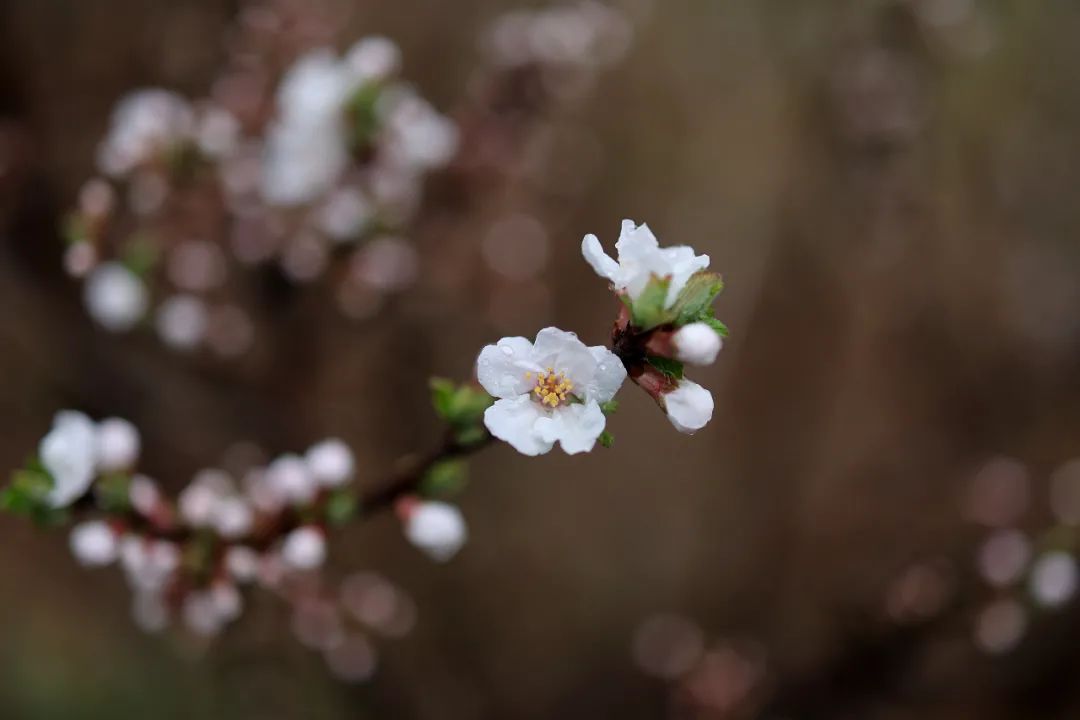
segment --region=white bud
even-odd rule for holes
[[[108,330],[115,332],[130,330],[146,313],[149,301],[147,289],[141,280],[129,270],[118,262],[108,262],[97,267],[88,277],[84,289],[84,303],[91,317]]]
[[[345,57],[345,64],[348,70],[356,80],[362,82],[385,79],[397,71],[401,62],[401,53],[396,43],[386,37],[378,36],[372,36],[361,39],[350,48]]]
[[[104,521],[88,521],[75,526],[71,532],[69,540],[72,552],[80,564],[89,567],[98,567],[108,565],[115,561],[118,555],[118,543],[116,535]]]
[[[323,441],[311,447],[307,452],[305,457],[309,471],[316,481],[325,486],[334,487],[342,485],[352,477],[354,470],[354,457],[348,446],[342,440],[332,438]]]
[[[324,563],[326,555],[326,544],[322,531],[312,526],[304,526],[291,531],[285,539],[281,551],[284,562],[294,569],[305,570],[317,568]]]
[[[137,475],[132,478],[128,492],[129,500],[136,511],[142,515],[147,516],[153,515],[161,500],[160,491],[153,480],[143,475]]]
[[[227,539],[234,539],[242,537],[250,532],[254,522],[254,513],[250,505],[240,497],[229,497],[220,500],[214,512],[213,524],[219,535]]]
[[[228,573],[237,583],[250,583],[257,577],[259,569],[259,556],[257,552],[249,547],[239,546],[232,546],[227,549],[224,558],[225,567]]]
[[[178,498],[178,505],[180,514],[183,520],[189,525],[196,528],[207,527],[213,522],[215,513],[220,496],[218,492],[208,484],[194,481],[181,492]]]
[[[404,532],[409,542],[423,551],[437,561],[444,562],[453,557],[464,544],[467,538],[467,526],[463,516],[456,506],[444,502],[431,501],[420,503],[408,512]]]
[[[675,390],[662,396],[664,404],[669,420],[677,430],[684,433],[691,434],[704,427],[711,419],[714,407],[713,397],[709,391],[701,386],[684,378]]]
[[[141,443],[138,431],[133,424],[126,420],[119,418],[108,418],[98,423],[96,431],[97,460],[98,468],[103,471],[114,471],[132,468],[138,458]]]
[[[271,487],[290,502],[303,504],[312,501],[319,488],[306,462],[297,455],[284,455],[275,460],[267,469],[267,480]]]
[[[696,322],[685,325],[675,332],[672,338],[675,347],[677,360],[694,365],[708,365],[713,363],[722,347],[722,340],[720,336],[712,327],[702,322]]]
[[[1069,553],[1062,551],[1051,551],[1040,557],[1033,566],[1030,578],[1030,589],[1037,603],[1044,607],[1056,607],[1062,605],[1075,595],[1078,583],[1078,571],[1076,561]]]

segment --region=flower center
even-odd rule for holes
[[[549,367],[545,372],[536,373],[536,384],[532,391],[535,397],[540,403],[554,408],[561,404],[569,403],[570,394],[574,388],[573,382],[567,378],[565,372],[555,373],[553,369]],[[533,372],[526,372],[524,377],[528,380],[532,380]]]

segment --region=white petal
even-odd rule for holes
[[[550,450],[554,442],[545,440],[538,435],[535,428],[537,421],[545,416],[545,412],[540,408],[539,403],[533,402],[527,394],[513,399],[500,399],[485,411],[484,419],[485,425],[495,437],[507,442],[522,454],[533,456],[546,453]]]
[[[617,280],[619,273],[619,265],[615,260],[605,253],[596,235],[588,234],[582,240],[582,253],[585,259],[598,275],[607,278],[613,282]]]
[[[502,339],[495,345],[485,346],[478,357],[477,366],[477,374],[479,382],[490,395],[499,398],[513,398],[528,392],[536,382],[525,377],[526,372],[535,372],[542,369],[534,360],[535,355],[532,342],[522,337],[508,337]]]
[[[620,237],[616,244],[620,264],[629,261],[645,261],[659,248],[658,240],[645,223],[636,227],[634,221],[627,219],[622,222]]]
[[[702,428],[710,421],[714,407],[713,397],[709,391],[701,386],[684,378],[675,390],[662,396],[668,417],[671,422],[680,432],[691,434]]]
[[[586,384],[584,395],[587,400],[594,400],[599,403],[603,403],[612,399],[627,377],[626,371],[620,359],[606,347],[600,346],[593,346],[588,349],[596,365],[592,378]]]
[[[564,372],[575,384],[586,383],[590,380],[595,370],[595,362],[588,348],[575,334],[552,327],[541,329],[537,335],[534,351],[534,359],[544,368],[551,367],[557,372]]]
[[[542,439],[547,442],[559,442],[563,450],[568,454],[573,454],[591,451],[605,426],[607,420],[596,402],[574,403],[560,408],[549,417],[542,417],[536,421],[535,426]]]
[[[94,478],[96,458],[95,424],[84,414],[72,411],[65,411],[57,414],[52,429],[39,444],[39,453],[42,464],[52,477],[54,485],[47,499],[52,507],[63,507],[72,503],[88,490]]]

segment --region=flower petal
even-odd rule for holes
[[[488,393],[497,398],[514,398],[528,392],[535,383],[524,376],[528,372],[535,372],[543,368],[533,360],[535,355],[533,345],[530,341],[522,337],[509,337],[501,339],[496,345],[485,346],[478,357],[477,366],[477,375],[480,383]]]
[[[591,379],[595,371],[595,362],[588,349],[575,333],[565,331],[552,327],[541,329],[537,335],[534,351],[534,359],[544,368],[551,367],[557,372],[564,372],[577,385],[587,384]]]
[[[597,274],[614,282],[618,279],[620,270],[619,265],[615,260],[605,253],[597,236],[593,234],[588,234],[582,240],[582,253],[585,259]]]
[[[548,441],[540,437],[536,429],[537,422],[546,416],[539,404],[531,400],[527,394],[516,398],[498,400],[484,412],[484,423],[493,436],[505,441],[523,454],[533,456],[549,452],[555,440]]]
[[[585,403],[577,403],[562,407],[550,415],[539,418],[534,425],[539,435],[546,442],[559,442],[563,450],[568,454],[573,454],[590,451],[603,431],[607,420],[595,400]]]
[[[73,411],[62,411],[56,415],[53,427],[40,443],[39,454],[43,465],[52,477],[54,483],[47,499],[52,507],[63,507],[70,504],[88,490],[94,478],[96,459],[96,428],[94,422],[84,414]]]
[[[669,419],[676,429],[683,433],[692,434],[703,427],[710,421],[714,408],[714,401],[710,392],[696,383],[684,378],[679,382],[679,386],[673,391],[661,396]]]
[[[588,349],[596,365],[592,378],[586,383],[585,396],[586,400],[594,400],[599,403],[607,402],[613,398],[627,377],[627,373],[620,359],[606,347],[600,346],[593,346]]]

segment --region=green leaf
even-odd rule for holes
[[[326,521],[331,525],[340,527],[346,524],[355,517],[359,508],[359,499],[355,491],[351,489],[339,489],[330,494],[326,501],[325,512]]]
[[[700,319],[700,321],[708,325],[723,338],[728,337],[729,331],[725,324],[714,317],[707,316]]]
[[[433,406],[440,417],[457,429],[461,430],[480,423],[484,412],[495,400],[482,390],[467,384],[457,386],[452,381],[434,377],[430,382]]]
[[[634,325],[646,330],[671,321],[674,316],[665,306],[667,296],[671,281],[671,276],[660,277],[654,274],[650,278],[648,283],[632,304],[632,315]]]
[[[159,259],[158,249],[148,236],[139,232],[129,237],[122,253],[122,261],[125,267],[140,278],[145,277],[153,270]]]
[[[465,462],[460,460],[443,460],[432,465],[425,474],[420,487],[422,494],[427,497],[453,497],[462,491],[467,481],[467,466]]]
[[[112,513],[123,513],[131,509],[129,494],[131,479],[126,473],[111,473],[100,478],[94,486],[95,497],[98,505],[102,510]]]
[[[705,271],[699,271],[690,277],[686,284],[677,297],[671,308],[675,324],[680,326],[693,322],[700,321],[705,317],[711,316],[711,306],[716,297],[722,292],[724,286],[721,277],[717,274]]]
[[[74,245],[87,240],[87,224],[84,218],[78,213],[71,213],[64,218],[62,229],[62,236],[66,245]]]
[[[377,110],[377,104],[382,92],[382,86],[378,83],[370,82],[361,86],[349,99],[347,105],[350,127],[350,134],[349,139],[351,147],[355,150],[371,144],[378,129],[379,121]]]
[[[48,497],[54,483],[52,477],[46,472],[35,467],[15,471],[11,484],[0,493],[0,510],[27,517],[39,525],[46,526],[62,524],[68,520],[69,512],[64,508],[52,508],[48,502]],[[38,465],[35,457],[31,465]]]
[[[614,435],[609,432],[605,431],[601,433],[598,439],[601,445],[606,448],[611,448],[613,445],[615,440]]]
[[[617,411],[619,404],[617,400],[612,399],[604,403],[600,403],[600,408],[605,416],[609,416],[613,414]]]
[[[649,356],[647,359],[652,366],[666,375],[676,380],[682,380],[684,369],[683,363],[677,360],[658,356]]]
[[[457,444],[467,447],[478,443],[485,439],[487,432],[485,428],[479,424],[475,424],[456,430],[454,436]]]

